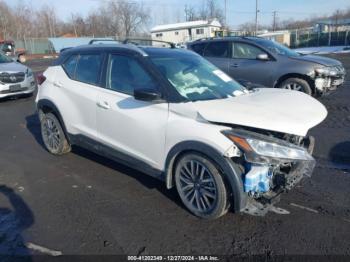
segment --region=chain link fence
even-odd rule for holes
[[[345,46],[350,45],[350,31],[330,32],[321,33],[307,32],[303,32],[293,31],[291,34],[291,38],[290,47],[295,48],[311,47],[330,46]]]
[[[31,55],[40,54],[50,54],[55,53],[55,50],[54,50],[52,45],[48,38],[30,38],[26,39],[20,40],[15,40],[15,43],[16,49],[22,49],[26,50],[26,53]]]

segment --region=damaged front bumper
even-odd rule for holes
[[[270,210],[279,210],[272,206],[279,201],[280,194],[290,190],[296,186],[305,176],[311,177],[316,164],[315,159],[311,156],[314,146],[314,137],[300,138],[299,145],[292,144],[289,142],[269,136],[262,135],[248,131],[238,132],[232,130],[226,134],[233,141],[242,152],[243,160],[241,157],[241,163],[244,170],[242,177],[244,187],[244,191],[247,195],[247,205],[241,211],[248,214],[261,216],[266,214]],[[275,157],[273,151],[277,151],[276,155],[281,155],[285,154],[285,157]],[[256,142],[252,142],[252,140],[261,141],[260,145],[255,147]],[[270,151],[264,151],[261,147],[269,148]]]
[[[337,66],[333,67],[316,69],[316,71],[313,75],[314,83],[317,93],[321,94],[325,94],[335,90],[339,87],[342,86],[345,81],[346,71],[343,66]]]
[[[286,192],[292,189],[306,176],[311,177],[316,164],[316,160],[309,160],[307,161],[300,161],[297,163],[295,163],[289,173],[276,174],[273,176],[273,180],[274,187],[268,191],[262,194],[256,195],[250,195],[247,200],[246,206],[241,210],[242,212],[250,215],[259,216],[263,216],[270,212],[274,212],[280,214],[289,214],[286,210],[273,206],[280,201],[280,195],[284,192]]]

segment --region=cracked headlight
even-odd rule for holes
[[[224,134],[242,150],[248,162],[258,163],[265,162],[270,162],[276,160],[278,161],[281,160],[291,161],[296,160],[313,160],[313,158],[308,152],[305,148],[292,144],[282,140],[271,138],[264,139],[257,136],[253,136],[251,137],[246,135],[242,136],[241,135],[237,135],[234,133],[228,132]]]
[[[309,154],[304,148],[299,148],[286,146],[275,143],[267,142],[259,140],[248,138],[246,140],[249,145],[252,149],[253,151],[259,155],[275,158],[289,159],[294,160],[309,160],[311,156]]]
[[[323,76],[336,76],[338,73],[337,69],[333,67],[323,67],[321,68],[316,68],[315,71],[318,75]]]

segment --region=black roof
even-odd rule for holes
[[[136,52],[142,54],[142,52],[140,52],[140,49],[133,45],[123,44],[93,44],[89,45],[83,45],[71,48],[68,49],[63,52],[66,53],[72,53],[89,52],[104,51],[109,50],[107,51],[120,50],[134,52]]]
[[[140,46],[139,48],[144,51],[147,55],[151,56],[155,56],[174,55],[186,55],[193,54],[198,55],[192,51],[186,49],[178,48],[164,48],[148,46]]]
[[[59,65],[63,63],[66,59],[68,57],[75,54],[87,53],[91,53],[107,51],[118,51],[129,54],[133,55],[146,56],[152,56],[172,54],[185,54],[194,53],[185,49],[175,48],[154,47],[150,46],[139,46],[132,44],[92,44],[88,45],[84,45],[76,47],[66,49],[61,52],[59,58],[54,61],[52,65]]]

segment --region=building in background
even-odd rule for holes
[[[216,31],[221,31],[222,27],[221,23],[216,19],[214,19],[209,21],[205,20],[192,21],[180,23],[173,24],[159,25],[152,28],[151,30],[152,40],[158,40],[176,43],[177,44],[185,43],[185,42],[208,37],[213,37],[216,35]]]
[[[275,41],[281,44],[288,46],[290,46],[291,40],[291,35],[290,31],[275,31],[273,32],[267,32],[257,35],[260,37],[262,37],[270,40]]]

